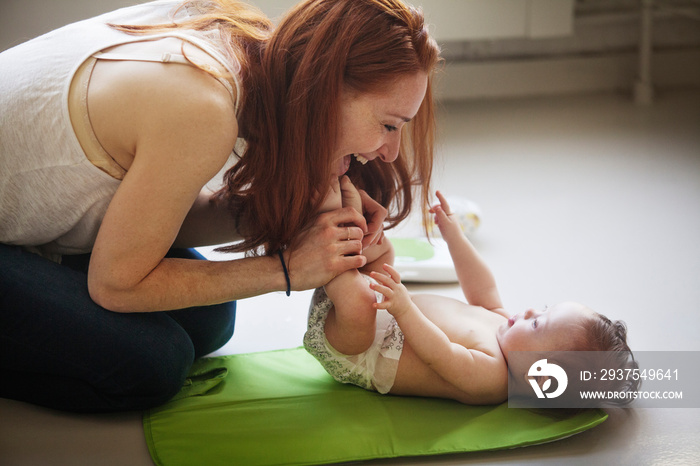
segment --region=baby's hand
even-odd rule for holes
[[[332,179],[330,188],[322,204],[319,209],[319,214],[339,209],[343,207],[342,195],[341,190],[340,183],[337,177],[333,177]]]
[[[385,309],[396,318],[408,311],[413,304],[408,291],[405,286],[401,283],[399,273],[390,265],[384,263],[383,268],[388,274],[383,274],[375,272],[371,272],[371,277],[376,280],[379,284],[371,284],[370,288],[375,291],[380,293],[384,296],[384,300],[380,303],[376,303],[372,306],[376,309]]]
[[[435,215],[435,222],[439,228],[443,238],[447,241],[456,236],[463,236],[462,228],[455,217],[452,213],[449,205],[440,191],[436,191],[436,195],[440,201],[440,205],[433,206],[429,211]]]
[[[358,213],[362,214],[363,210],[362,205],[362,199],[360,194],[356,187],[352,183],[347,175],[344,175],[340,180],[340,190],[342,194],[342,207],[353,207]]]

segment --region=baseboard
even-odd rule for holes
[[[636,53],[620,53],[601,56],[583,56],[559,58],[516,60],[489,62],[455,62],[447,63],[444,73],[439,79],[437,85],[437,96],[444,101],[489,98],[505,98],[562,95],[609,91],[632,91],[637,77],[638,62]],[[652,61],[652,86],[657,89],[700,87],[700,49],[655,51]]]

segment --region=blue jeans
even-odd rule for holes
[[[194,360],[219,348],[232,337],[235,320],[236,301],[217,305],[163,312],[139,313],[115,313],[100,307],[91,300],[87,287],[87,268],[90,255],[66,256],[60,265],[17,247],[0,244],[0,396],[57,409],[79,412],[102,412],[146,409],[164,403],[179,391]],[[171,250],[169,257],[205,259],[194,250]]]

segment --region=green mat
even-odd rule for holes
[[[468,406],[447,400],[402,397],[382,395],[335,382],[303,348],[202,359],[196,363],[187,382],[176,399],[143,415],[148,448],[155,463],[164,466],[187,465],[292,465],[332,463],[407,456],[415,456],[511,448],[543,443],[570,436],[603,422],[608,417],[602,410],[589,410],[567,419],[557,420],[522,409],[508,408],[506,404],[495,406]]]

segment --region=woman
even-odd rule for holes
[[[434,126],[430,80],[439,58],[437,45],[427,34],[421,13],[396,0],[308,0],[290,11],[274,31],[266,18],[243,3],[222,0],[177,2],[163,0],[120,10],[62,28],[0,54],[0,262],[0,366],[7,381],[0,384],[0,396],[78,412],[143,409],[166,401],[178,391],[194,359],[221,347],[232,335],[236,300],[273,291],[303,290],[321,286],[340,273],[365,264],[362,248],[381,240],[383,223],[395,224],[407,216],[417,186],[426,201],[431,170]],[[363,213],[348,208],[316,215],[333,179],[347,172],[363,193]],[[189,247],[235,242],[225,250],[251,252],[245,258],[220,262],[205,261]],[[226,164],[235,145],[233,165],[224,175],[224,186],[213,196],[205,186]]]

